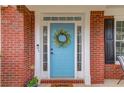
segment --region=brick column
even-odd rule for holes
[[[35,67],[34,69],[35,59],[35,16],[33,11],[31,11],[31,38],[30,36],[31,40],[30,44],[31,46],[31,64],[30,64],[32,68],[30,71],[31,75],[31,77],[34,76],[34,71]]]
[[[31,79],[34,75],[34,69],[32,69],[32,67],[34,64],[34,43],[34,12],[29,11],[25,6],[17,6],[17,9],[10,6],[8,7],[3,7],[2,10],[2,56],[3,54],[2,61],[2,86],[24,86],[30,78]]]
[[[23,29],[24,27],[23,22],[24,24],[23,15],[24,14],[19,13],[16,9],[10,6],[8,7],[2,7],[2,15],[1,26],[2,42],[2,60],[1,65],[2,82],[2,86],[23,86],[25,78],[24,60],[24,29]]]
[[[91,11],[90,20],[90,45],[91,55],[90,53],[91,59],[91,80],[92,84],[95,83],[95,84],[104,83],[104,12],[102,11]]]
[[[1,51],[1,20],[0,23],[0,87],[1,85],[1,56],[2,58]],[[0,21],[1,19],[1,5],[0,7]]]
[[[25,52],[24,50],[25,60],[25,66],[26,74],[25,75],[26,81],[27,83],[29,79],[30,80],[34,75],[34,67],[33,69],[34,65],[34,47],[35,47],[34,43],[35,45],[34,40],[34,12],[29,10],[29,9],[24,6],[17,6],[18,11],[19,11],[24,14],[24,44]]]

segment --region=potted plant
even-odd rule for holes
[[[37,87],[38,85],[38,78],[36,77],[34,77],[28,82],[27,87]]]

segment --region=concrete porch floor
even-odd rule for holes
[[[117,85],[118,79],[105,79],[104,84],[92,84],[91,86],[87,86],[83,84],[73,84],[75,88],[76,87],[124,87],[124,80],[121,81],[119,85],[118,83]],[[51,87],[51,84],[40,84],[39,87]]]

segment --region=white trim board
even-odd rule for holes
[[[90,24],[90,20],[89,22],[90,18],[90,15],[89,17],[90,13],[88,12],[84,13],[79,13],[82,14],[83,18],[81,19],[83,19],[81,24],[79,25],[82,25],[82,30],[84,33],[83,32],[84,40],[85,41],[82,46],[84,49],[83,48],[84,52],[83,55],[85,55],[81,58],[85,58],[83,60],[83,65],[82,63],[84,70],[83,68],[83,73],[84,74],[80,73],[77,74],[82,75],[86,85],[90,85],[91,84],[90,77],[90,45],[89,47],[90,43],[90,37],[89,39],[90,35],[90,30],[89,28]],[[42,57],[37,48],[36,45],[39,44],[41,48],[41,44],[40,37],[42,35],[41,30],[41,26],[50,24],[47,22],[45,24],[41,22],[44,20],[41,20],[43,16],[46,16],[43,14],[39,14],[41,13],[36,12],[35,17],[35,24],[36,22],[35,27],[35,76],[38,76],[39,79],[41,79],[41,71],[42,73],[41,68],[41,61]],[[73,16],[77,16],[79,14],[74,15],[73,13]],[[71,14],[64,14],[66,16]],[[60,14],[56,14],[54,15],[58,15]],[[50,79],[48,76],[47,78]],[[50,14],[53,15],[55,14]],[[46,80],[46,77],[44,77],[45,78]],[[83,26],[82,24],[83,22]]]
[[[83,71],[77,71],[77,28],[78,24],[80,26],[82,26],[81,21],[80,22],[76,22],[70,21],[72,22],[68,21],[49,21],[46,23],[47,22],[43,22],[44,25],[43,26],[47,26],[48,28],[48,44],[47,42],[48,48],[48,57],[47,55],[48,59],[48,71],[44,71],[42,70],[41,78],[44,79],[51,79],[50,76],[50,24],[53,23],[75,23],[75,33],[74,31],[75,35],[76,38],[75,39],[75,46],[76,46],[74,50],[75,54],[74,59],[75,57],[75,70],[74,74],[75,72],[74,79],[83,79],[83,73],[84,69],[82,65],[82,70]],[[43,61],[42,59],[41,63],[44,64],[42,63]],[[82,64],[84,63],[82,60]],[[42,29],[41,33],[43,30],[44,29]],[[40,49],[43,50],[43,49],[44,48]],[[43,28],[44,27],[40,27],[42,28]],[[42,57],[42,54],[41,55]]]
[[[84,23],[85,22],[84,32],[85,30],[85,45],[84,43],[85,47],[84,45],[85,49],[85,53],[84,51],[85,55],[84,54],[85,57],[85,62],[84,60],[85,65],[84,63],[84,70],[85,68],[84,73],[85,76],[84,77],[85,85],[91,85],[91,81],[90,68],[90,12],[86,12],[84,18],[85,16],[84,20],[85,19]]]

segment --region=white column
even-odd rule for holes
[[[41,48],[40,43],[40,22],[41,24],[40,20],[41,22],[40,17],[40,13],[36,12],[35,13],[35,76],[37,76],[39,80],[40,78],[41,80],[41,68],[40,55],[40,46]],[[39,44],[39,50],[38,48],[37,44],[38,46]]]
[[[91,81],[90,70],[90,12],[89,11],[85,13],[85,19],[84,17],[85,21],[85,30],[84,28],[85,34],[85,57],[84,70],[84,75],[85,85],[91,85]]]

